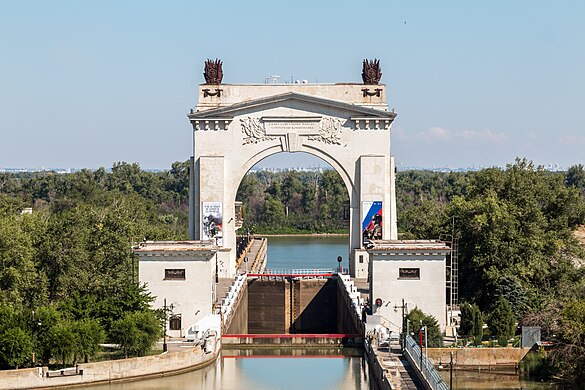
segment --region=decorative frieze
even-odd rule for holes
[[[300,146],[298,137],[305,137],[309,140],[323,142],[329,144],[341,145],[343,122],[339,118],[315,116],[313,117],[247,117],[240,119],[242,130],[244,136],[243,145],[265,141],[269,141],[278,138],[286,138],[284,142],[286,151],[290,147],[295,150],[294,145]]]
[[[195,131],[206,130],[228,130],[229,126],[233,119],[230,118],[206,118],[204,119],[192,119],[192,121]]]
[[[262,141],[274,140],[276,137],[267,135],[266,130],[259,118],[255,117],[247,117],[240,119],[242,130],[245,136],[243,145],[252,143],[255,144]]]
[[[389,130],[392,120],[393,119],[387,118],[364,117],[351,117],[350,119],[354,124],[354,130]]]
[[[308,139],[311,140],[323,142],[328,144],[332,144],[341,145],[341,139],[342,123],[339,118],[326,117],[321,120],[319,134],[314,136],[309,136]]]

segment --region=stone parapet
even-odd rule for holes
[[[380,108],[387,108],[386,85],[369,85],[349,83],[325,84],[316,84],[308,83],[306,84],[232,84],[210,85],[203,84],[198,86],[198,103],[195,111],[200,111],[227,106],[237,103],[259,99],[265,97],[292,92],[307,94],[358,105]]]
[[[58,388],[83,386],[91,384],[141,380],[153,377],[158,377],[172,375],[197,369],[212,363],[218,357],[222,343],[217,341],[214,352],[206,353],[199,347],[190,348],[176,352],[169,352],[161,354],[141,357],[82,364],[78,365],[77,369],[78,375],[47,376],[48,368],[42,367],[14,370],[0,370],[0,389]]]

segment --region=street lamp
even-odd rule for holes
[[[405,319],[405,311],[407,315],[407,302],[406,304],[403,297],[402,299],[402,304],[403,305],[399,306],[395,304],[394,306],[394,310],[396,313],[398,309],[402,309],[402,321],[401,325],[402,341],[402,349],[404,349],[406,341],[406,337],[407,333],[406,334],[404,329]]]
[[[167,314],[168,310],[172,311],[173,310],[173,306],[172,302],[168,307],[166,302],[166,298],[164,298],[163,312],[164,318],[164,328],[163,347],[163,352],[167,352],[166,334],[167,326]]]

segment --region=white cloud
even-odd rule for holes
[[[476,131],[472,130],[464,130],[457,135],[466,140],[476,140],[489,141],[493,143],[503,144],[509,141],[509,137],[505,133],[501,132],[496,132],[489,130]]]
[[[559,142],[564,145],[568,145],[583,144],[585,145],[585,136],[563,136],[559,137]]]
[[[427,132],[422,134],[428,136],[434,139],[447,140],[451,139],[452,137],[452,132],[449,130],[439,127],[431,127]]]

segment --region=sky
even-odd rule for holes
[[[222,58],[225,83],[262,83],[267,75],[278,74],[284,79],[306,79],[310,82],[359,82],[363,58],[380,58],[383,73],[382,82],[388,86],[388,103],[398,114],[392,129],[392,151],[398,167],[453,167],[502,166],[521,156],[539,164],[571,165],[585,162],[585,1],[523,1],[519,0],[459,1],[386,0],[366,1],[130,1],[59,1],[0,0],[0,168],[15,167],[110,167],[117,161],[137,162],[144,168],[165,169],[173,162],[187,160],[191,154],[192,127],[185,115],[197,104],[196,86],[203,82],[203,64],[206,58]],[[325,165],[305,155],[284,154],[260,163],[266,166]]]

